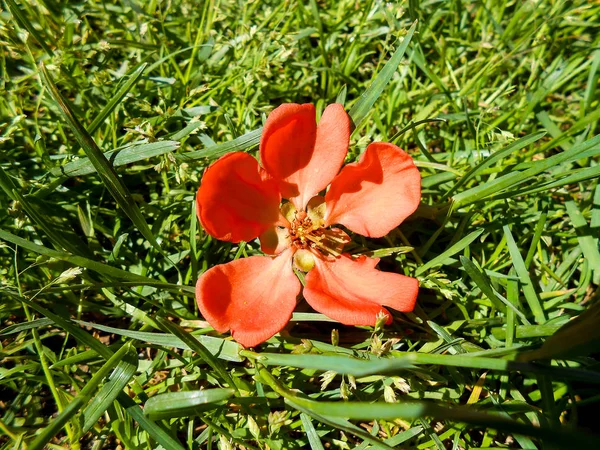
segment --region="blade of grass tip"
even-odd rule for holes
[[[418,276],[431,268],[436,266],[441,265],[449,258],[467,247],[476,239],[482,234],[484,230],[480,229],[473,232],[463,238],[441,254],[421,266],[416,270],[415,275]]]
[[[174,335],[187,345],[194,351],[220,376],[222,380],[235,390],[237,396],[240,394],[237,386],[227,371],[216,357],[201,343],[194,337],[178,325],[161,316],[156,316],[157,323],[164,328],[164,330]]]
[[[356,130],[366,117],[374,104],[381,94],[389,82],[396,71],[409,44],[416,29],[418,22],[415,20],[405,36],[401,44],[369,87],[365,91],[350,110],[349,114],[353,122]]]
[[[583,252],[583,253],[594,273],[594,282],[597,284],[600,277],[600,253],[598,245],[598,239],[594,237],[584,217],[574,201],[567,201],[565,204],[568,215],[576,231],[578,243]]]
[[[44,64],[40,65],[40,71],[42,80],[56,103],[63,118],[70,127],[82,148],[100,176],[106,187],[121,208],[152,246],[162,254],[164,254],[140,210],[120,177],[90,135],[76,118],[67,102],[58,89]]]
[[[347,86],[348,85],[344,84],[338,93],[335,103],[340,103],[338,104],[344,105],[346,101],[347,91]]]
[[[307,436],[311,450],[324,450],[322,443],[315,429],[309,416],[305,413],[301,413],[300,416],[302,423],[303,428]]]
[[[545,225],[547,218],[547,212],[548,210],[546,206],[542,212],[534,230],[534,235],[531,242],[527,255],[525,259],[525,267],[529,268],[533,259],[538,244],[541,238]]]
[[[121,392],[133,377],[137,371],[138,365],[138,358],[135,351],[131,351],[126,353],[118,364],[111,376],[109,382],[104,385],[81,414],[83,420],[83,424],[80,432],[78,438],[82,436],[90,430],[93,425],[97,423],[98,419],[110,408]]]
[[[474,167],[461,178],[443,195],[442,199],[450,197],[455,192],[466,183],[482,171],[513,153],[522,149],[528,146],[542,138],[546,135],[546,132],[540,132],[528,135],[513,142],[504,148],[495,152],[486,158]]]
[[[234,395],[235,390],[227,388],[216,388],[191,391],[171,392],[155,395],[146,401],[144,408],[144,414],[154,420],[168,419],[179,417],[189,417],[219,407],[228,399]]]
[[[137,358],[135,350],[130,343],[126,343],[108,359],[106,363],[99,369],[85,385],[77,396],[69,402],[68,406],[44,429],[39,433],[33,442],[28,445],[28,450],[42,450],[49,441],[60,432],[63,427],[90,399],[96,389],[113,368],[129,353],[133,352],[134,357]]]
[[[542,324],[546,322],[545,314],[538,296],[532,282],[524,261],[517,245],[508,226],[504,224],[503,228],[506,238],[507,244],[512,260],[513,265],[522,283],[522,287],[525,298],[530,308],[534,315],[535,320],[538,324]]]
[[[269,373],[265,368],[260,368],[259,373],[261,378],[266,381],[275,392],[283,397],[288,402],[300,406],[306,411],[311,411],[318,415],[338,417],[349,419],[363,420],[386,419],[391,420],[401,418],[415,420],[426,417],[433,417],[440,420],[448,420],[465,423],[479,427],[493,428],[501,431],[512,432],[565,444],[591,445],[595,446],[600,445],[600,439],[596,436],[588,434],[580,430],[566,431],[562,429],[546,428],[537,427],[495,415],[477,411],[470,407],[456,407],[450,408],[438,405],[432,402],[419,401],[398,403],[344,402],[317,401],[303,396],[286,388]]]
[[[81,344],[88,346],[105,359],[110,359],[114,352],[70,320],[55,314],[44,308],[36,302],[32,302],[26,298],[8,293],[13,297],[35,310],[40,314],[50,319],[58,326],[67,332]],[[141,428],[149,434],[153,439],[167,450],[184,450],[184,448],[164,429],[162,425],[147,418],[143,413],[139,405],[131,398],[125,392],[121,391],[118,395],[117,400],[129,416],[139,424]]]

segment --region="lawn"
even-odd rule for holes
[[[445,1],[147,0],[2,0],[0,16],[0,449],[351,449],[600,448],[596,419],[600,400],[600,163],[600,4],[581,0],[461,0]],[[195,197],[207,168],[222,156],[242,151],[258,158],[262,127],[272,111],[285,103],[314,104],[318,119],[332,102],[343,105],[353,124],[346,164],[358,162],[371,142],[391,142],[410,154],[421,175],[421,203],[413,214],[383,237],[366,238],[345,227],[350,239],[343,252],[379,258],[380,271],[417,278],[420,290],[413,312],[390,311],[394,322],[363,326],[344,325],[314,310],[301,295],[289,324],[264,342],[245,349],[228,332],[218,333],[199,310],[194,289],[199,276],[221,265],[263,254],[258,239],[225,243],[200,224]],[[275,306],[277,289],[261,287]],[[295,269],[302,284],[310,283],[309,275]]]

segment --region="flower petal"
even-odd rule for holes
[[[304,210],[308,201],[327,186],[339,171],[347,152],[350,134],[350,119],[341,104],[330,104],[324,111],[318,126],[315,122],[315,110],[312,104],[284,104],[277,108],[268,116],[261,139],[260,151],[262,164],[270,175],[277,180],[282,196],[290,200],[298,210]]]
[[[387,143],[371,143],[357,163],[346,165],[332,183],[326,195],[327,210],[325,220],[327,226],[337,223],[345,226],[354,232],[369,237],[383,237],[415,211],[419,204],[421,195],[421,177],[411,157],[397,146]]]
[[[198,218],[209,235],[221,240],[235,242],[252,240],[272,226],[279,219],[279,210],[280,196],[275,182],[267,178],[266,174],[260,167],[255,158],[243,152],[234,152],[221,157],[206,170],[196,197]]]
[[[215,266],[200,276],[196,285],[196,298],[200,311],[205,319],[218,331],[223,333],[230,329],[234,339],[245,347],[254,346],[268,339],[281,330],[288,322],[296,305],[296,300],[302,286],[293,271],[291,263],[292,251],[288,250],[276,258],[254,256],[236,260],[226,264]]]
[[[346,254],[332,262],[316,258],[316,267],[305,276],[306,284],[304,290],[304,296],[308,303],[316,310],[335,320],[347,325],[375,325],[378,313],[383,312],[391,316],[383,305],[405,312],[412,311],[418,294],[418,281],[413,278],[398,274],[380,271],[374,268],[380,260],[376,258],[368,258],[364,256],[354,260]]]

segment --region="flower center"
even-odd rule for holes
[[[298,249],[316,249],[321,241],[322,241],[324,233],[324,228],[319,226],[315,226],[311,218],[307,216],[306,212],[301,211],[296,213],[293,221],[291,222],[289,230],[292,245]]]
[[[287,218],[290,223],[288,231],[292,247],[296,249],[299,258],[302,254],[304,259],[310,259],[308,253],[327,259],[332,259],[341,256],[344,245],[350,241],[349,237],[343,230],[336,228],[324,228],[325,204],[324,197],[318,196],[310,200],[307,206],[307,211],[297,211],[290,202],[285,204],[281,208],[282,215]]]

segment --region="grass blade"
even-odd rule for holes
[[[471,233],[463,238],[441,254],[421,266],[416,270],[415,275],[418,276],[431,268],[439,265],[443,265],[446,260],[457,253],[461,251],[467,247],[476,239],[482,234],[484,230],[480,229]]]
[[[130,146],[124,149],[114,150],[104,153],[105,157],[112,163],[113,167],[118,167],[175,151],[179,148],[179,142],[173,141],[158,141],[160,142],[147,143]],[[89,158],[82,158],[75,161],[70,162],[61,167],[52,169],[51,174],[57,176],[66,176],[70,177],[86,175],[97,171]]]
[[[402,43],[395,52],[369,87],[365,91],[350,110],[349,114],[356,128],[358,128],[361,123],[368,115],[373,105],[379,97],[389,82],[396,71],[412,38],[417,26],[417,20],[412,25],[403,39]]]
[[[93,255],[87,246],[73,230],[66,220],[62,220],[53,213],[48,207],[46,203],[39,200],[32,196],[23,197],[16,189],[13,193],[16,200],[20,203],[32,222],[38,226],[57,248],[62,249],[83,257],[93,257]],[[58,208],[55,204],[53,208]]]
[[[463,422],[468,424],[531,436],[566,445],[571,445],[596,446],[600,445],[600,438],[586,433],[580,430],[574,431],[565,431],[561,429],[547,428],[540,428],[496,415],[476,411],[471,407],[456,407],[450,408],[427,402],[378,403],[358,402],[336,402],[316,401],[300,395],[286,388],[271,375],[266,369],[262,368],[259,372],[262,379],[277,393],[283,397],[292,405],[298,405],[319,415],[362,420],[384,419],[391,420],[400,418],[413,420],[426,417],[432,417],[442,420],[448,420],[456,422]]]
[[[262,132],[262,128],[258,128],[258,129],[251,131],[230,141],[205,148],[201,150],[175,155],[177,159],[183,161],[188,161],[206,158],[216,158],[228,153],[236,151],[244,151],[254,147],[259,144]]]
[[[550,374],[556,378],[568,378],[584,380],[595,383],[600,383],[600,373],[586,370],[544,366],[513,361],[499,358],[472,356],[467,353],[453,355],[410,352],[396,352],[392,358],[373,358],[367,360],[344,356],[288,354],[262,353],[258,354],[245,350],[241,354],[255,360],[262,365],[278,365],[326,371],[334,367],[337,373],[363,377],[370,375],[397,374],[403,371],[412,369],[419,365],[436,365],[487,370],[510,371],[519,371],[531,373]]]
[[[301,413],[300,416],[304,430],[307,436],[311,450],[325,450],[318,435],[315,429],[309,416],[305,413]]]
[[[37,303],[13,294],[9,294],[51,320],[58,326],[65,330],[82,344],[88,346],[105,359],[108,360],[113,356],[114,352],[71,321],[53,313],[43,307]],[[126,411],[147,433],[167,450],[185,450],[160,424],[156,423],[145,417],[140,407],[125,392],[120,392],[117,399]]]
[[[534,315],[535,319],[538,324],[543,324],[546,320],[545,314],[538,296],[536,292],[524,261],[517,245],[508,226],[506,224],[503,228],[507,243],[514,267],[518,276],[523,284],[523,292],[530,308]]]
[[[127,343],[111,356],[107,361],[92,377],[86,384],[81,391],[55,419],[43,430],[39,433],[34,441],[27,446],[28,450],[42,450],[49,441],[60,432],[62,428],[90,399],[93,393],[108,374],[128,353],[133,353],[133,357],[137,358],[135,351],[131,344]]]
[[[110,381],[103,386],[82,413],[83,424],[80,435],[81,436],[88,432],[91,428],[113,403],[121,392],[133,377],[138,367],[138,358],[136,352],[128,352],[118,364],[110,378]]]
[[[482,171],[513,153],[518,151],[532,144],[545,136],[546,132],[540,132],[526,136],[515,141],[504,148],[495,152],[486,158],[474,167],[455,183],[452,187],[444,196],[445,198],[449,197],[467,182],[476,176]]]
[[[507,308],[502,302],[502,301],[496,294],[484,273],[480,271],[476,265],[468,258],[461,256],[460,260],[463,267],[469,276],[475,283],[486,297],[491,301],[495,308],[505,313]]]
[[[158,316],[156,319],[159,325],[163,327],[167,331],[179,339],[197,353],[201,356],[201,357],[221,378],[224,381],[237,391],[236,385],[229,374],[220,361],[197,339],[188,333],[181,327],[163,317]]]
[[[582,158],[592,157],[600,153],[600,135],[574,146],[569,150],[552,156],[545,159],[526,164],[518,165],[509,173],[493,180],[462,192],[454,196],[453,208],[458,208],[479,201],[483,200],[490,196],[498,194],[505,189],[525,182],[532,178],[536,175],[560,164]]]
[[[565,204],[568,215],[576,231],[579,244],[585,257],[596,275],[600,274],[600,254],[598,242],[598,238],[593,235],[585,219],[575,203],[572,201],[567,201]]]
[[[600,304],[596,303],[587,310],[561,327],[558,331],[545,341],[540,349],[525,353],[519,355],[519,360],[528,361],[543,359],[572,359],[600,351],[600,328],[598,325],[600,322]]]
[[[61,251],[53,250],[26,240],[0,229],[0,239],[7,241],[36,253],[53,258],[71,263],[75,266],[86,268],[107,276],[134,282],[147,283],[155,283],[155,280],[120,269],[116,268],[79,256],[74,256]]]
[[[94,119],[88,128],[88,133],[91,135],[99,128],[104,121],[118,105],[131,89],[136,82],[140,79],[148,64],[143,63],[130,75],[128,80],[123,85]]]
[[[178,417],[188,417],[200,414],[223,405],[225,401],[234,395],[235,390],[226,388],[217,388],[213,389],[206,389],[198,391],[192,391],[172,392],[156,395],[152,397],[145,403],[144,410],[144,414],[154,420],[167,419]]]
[[[103,153],[98,147],[90,135],[81,124],[74,115],[66,100],[61,94],[44,65],[42,63],[41,68],[41,75],[45,85],[48,87],[52,97],[59,107],[63,119],[67,122],[84,151],[91,162],[102,179],[105,185],[117,203],[142,234],[157,250],[161,251],[160,247],[141,212],[121,178],[117,174],[114,168]]]

